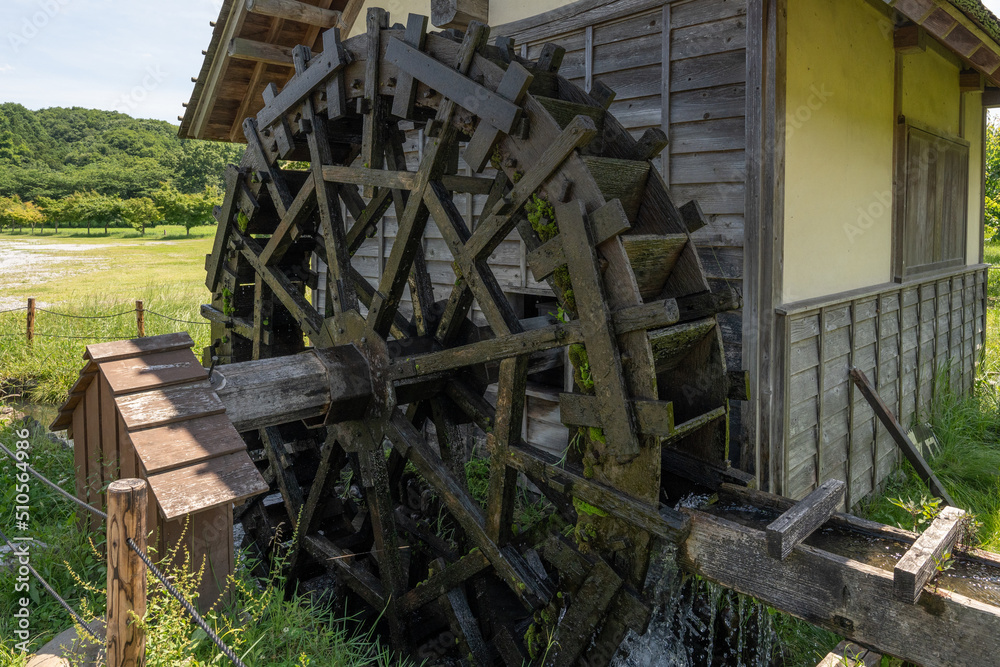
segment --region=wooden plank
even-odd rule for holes
[[[121,460],[118,441],[118,420],[115,410],[115,406],[110,387],[106,378],[100,375],[100,385],[99,389],[100,399],[100,437],[102,453],[102,473],[104,485],[121,478]]]
[[[855,368],[850,371],[851,377],[904,455],[918,474],[928,485],[932,493],[943,500],[946,505],[954,507],[955,503],[906,434],[893,415],[872,387],[864,373]]]
[[[159,352],[171,351],[191,348],[195,344],[187,332],[181,332],[141,338],[125,341],[116,341],[104,343],[93,344],[86,346],[85,359],[89,359],[97,363],[102,363]]]
[[[839,480],[831,479],[824,482],[814,491],[797,503],[794,507],[783,514],[766,528],[768,552],[771,557],[781,560],[787,558],[795,547],[827,521],[842,501],[846,484]]]
[[[367,13],[367,31],[364,96],[360,101],[367,104],[367,109],[362,108],[363,116],[363,125],[362,146],[360,159],[365,167],[379,170],[384,164],[385,120],[388,110],[380,95],[379,79],[382,47],[381,31],[388,28],[389,14],[383,9],[376,7],[369,7]],[[364,196],[371,198],[374,193],[373,187],[365,185]]]
[[[236,503],[245,498],[266,492],[269,488],[246,452],[237,452],[185,467],[150,476],[147,479],[166,520],[171,520],[193,512],[229,503]]]
[[[576,300],[577,309],[587,343],[587,354],[594,378],[598,380],[594,387],[595,395],[600,399],[599,412],[609,446],[608,454],[628,461],[639,454],[639,444],[634,414],[626,407],[630,398],[622,367],[621,356],[611,323],[611,316],[591,231],[586,221],[584,203],[578,200],[556,207],[556,216],[564,236],[564,250]]]
[[[410,118],[412,114],[417,92],[417,83],[412,76],[404,71],[400,71],[397,77],[396,89],[393,98],[392,114],[399,118]],[[423,50],[426,38],[428,17],[412,13],[408,16],[406,29],[403,40],[406,44],[419,50]]]
[[[288,66],[292,64],[291,48],[278,45],[239,37],[235,37],[229,43],[227,51],[229,57],[237,59],[274,65]]]
[[[844,640],[821,660],[816,667],[879,667],[882,656],[871,650]]]
[[[672,5],[668,3],[662,7],[661,66],[661,86],[660,90],[661,112],[660,127],[669,144],[671,137],[671,105],[673,91],[671,87],[671,55],[672,21],[671,17]],[[667,150],[661,154],[660,171],[667,186],[671,186],[671,151]]]
[[[596,244],[600,245],[606,241],[627,231],[631,227],[626,214],[619,200],[612,200],[590,215],[590,220]],[[536,281],[540,282],[549,276],[560,266],[565,265],[566,261],[562,243],[562,235],[557,235],[527,254],[526,261]]]
[[[280,118],[293,111],[297,106],[330,77],[337,73],[346,63],[343,54],[337,49],[325,49],[322,53],[312,61],[305,73],[294,77],[285,85],[277,96],[259,112],[256,118],[256,125],[261,128],[267,128]]]
[[[365,566],[360,563],[352,552],[339,548],[325,537],[318,535],[309,535],[304,538],[304,547],[308,552],[329,570],[341,570],[346,576],[342,577],[346,584],[374,608],[379,609],[385,608],[387,601],[380,582]]]
[[[206,372],[190,349],[182,349],[166,352],[160,352],[108,362],[104,362],[99,365],[102,376],[107,382],[113,395],[118,395],[184,383],[206,378]]]
[[[676,434],[672,402],[666,401],[638,400],[630,402],[631,408],[635,413],[639,431],[645,436],[671,437]],[[559,393],[560,418],[563,424],[599,428],[604,428],[600,410],[600,400],[595,396],[583,394]]]
[[[495,147],[502,131],[485,120],[481,120],[472,138],[466,147],[463,155],[464,159],[474,172],[480,173],[490,161]],[[514,62],[508,68],[496,91],[498,95],[518,105],[533,81],[534,77],[530,72],[518,63]]]
[[[77,405],[72,414],[72,433],[74,456],[74,465],[75,475],[74,482],[75,494],[78,499],[91,504],[96,504],[96,500],[89,499],[89,486],[87,434],[86,423],[86,402]],[[82,528],[86,528],[90,520],[89,513],[81,511],[77,513],[78,525]]]
[[[965,511],[955,507],[945,507],[896,564],[893,571],[893,579],[894,593],[897,600],[911,604],[915,603],[926,585],[935,574],[946,553],[950,555],[955,544],[961,535]]]
[[[264,265],[272,265],[278,263],[293,243],[293,231],[309,217],[314,213],[316,205],[314,176],[310,174],[305,182],[298,192],[285,214],[281,219],[261,253],[260,260]]]
[[[385,53],[385,59],[436,91],[441,92],[445,97],[476,115],[481,119],[505,134],[509,134],[520,117],[520,107],[504,97],[475,82],[471,79],[432,57],[408,45],[396,38],[391,38]]]
[[[89,502],[94,506],[99,508],[105,505],[104,492],[104,470],[101,419],[102,415],[100,407],[100,383],[93,380],[87,388],[84,403],[86,414],[85,424],[86,430],[86,441],[88,462],[87,467],[87,480],[89,488]],[[90,513],[91,530],[98,530],[103,522],[100,518]]]
[[[147,476],[163,472],[224,455],[246,450],[246,445],[225,415],[213,415],[130,433],[131,442]]]
[[[297,0],[245,0],[247,11],[253,14],[281,19],[318,27],[324,29],[329,29],[340,25],[342,13]]]
[[[154,427],[200,417],[225,413],[225,407],[207,380],[117,397],[116,402],[118,409],[130,432],[135,430]]]
[[[556,627],[559,650],[551,661],[547,663],[558,667],[568,667],[575,664],[588,644],[592,633],[599,627],[613,598],[622,587],[623,581],[603,560],[598,560],[591,569],[587,577],[574,596],[572,602]]]
[[[489,560],[479,550],[474,550],[440,571],[434,574],[419,586],[408,591],[399,601],[400,614],[408,614],[416,611],[487,568],[490,564]]]
[[[490,454],[490,474],[486,512],[486,523],[487,535],[495,542],[503,545],[512,539],[512,525],[516,500],[517,474],[515,469],[508,465],[507,454],[510,445],[518,442],[520,438],[525,406],[525,387],[527,379],[529,357],[524,354],[503,359],[500,364],[495,413],[495,426],[493,432],[486,435]]]

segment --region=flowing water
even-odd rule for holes
[[[715,584],[679,571],[676,565],[676,552],[671,546],[653,550],[656,555],[650,565],[645,590],[647,598],[654,601],[652,616],[647,632],[640,636],[630,630],[612,663],[616,667],[708,667],[712,665],[730,667],[770,667],[778,648],[771,618],[764,605]],[[680,506],[699,507],[707,502],[707,496],[692,496],[681,501]]]

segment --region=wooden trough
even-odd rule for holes
[[[151,490],[147,515],[156,559],[182,546],[191,554],[193,567],[206,567],[199,591],[199,604],[206,609],[221,595],[234,566],[233,537],[233,503],[267,490],[267,485],[248,455],[245,444],[225,414],[225,407],[212,388],[207,373],[191,350],[193,342],[186,332],[87,346],[84,358],[87,362],[50,429],[66,429],[74,442],[77,497],[96,507],[106,507],[105,490],[110,482],[125,478],[145,479]],[[100,518],[81,516],[95,530],[100,529]]]

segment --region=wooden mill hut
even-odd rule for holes
[[[748,371],[751,400],[733,402],[730,452],[733,464],[755,475],[761,488],[799,499],[830,477],[848,481],[847,504],[852,506],[875,488],[899,458],[893,444],[847,376],[850,366],[862,369],[903,424],[919,420],[943,385],[969,392],[985,336],[986,276],[982,250],[985,108],[1000,100],[1000,22],[976,0],[487,0],[395,0],[390,7],[393,22],[404,22],[407,12],[430,13],[439,27],[461,27],[473,19],[489,22],[495,35],[513,37],[522,54],[534,59],[550,41],[567,48],[560,74],[590,90],[600,81],[618,93],[609,111],[637,136],[650,127],[663,129],[671,142],[657,164],[676,202],[698,201],[709,223],[693,235],[710,279],[742,291],[743,309],[719,316],[729,369]],[[337,24],[346,35],[364,32],[364,11],[378,0],[225,0],[179,131],[182,137],[240,142],[242,120],[261,109],[266,84],[282,85],[293,73],[291,47],[302,42],[321,50],[321,31]],[[553,308],[551,294],[525,270],[525,248],[513,238],[498,249],[490,263],[512,302],[529,318]],[[549,383],[531,387],[525,438],[544,441],[547,425],[560,425],[554,395],[563,388]],[[365,277],[379,276],[392,241],[384,233],[364,245],[354,262]],[[434,281],[443,288],[455,281],[442,242],[429,227],[425,255]],[[409,147],[412,162],[419,158],[423,137],[414,129]],[[468,194],[464,205],[474,215],[486,197]]]

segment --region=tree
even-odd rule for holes
[[[16,195],[12,197],[0,196],[0,230],[5,226],[9,226],[13,231],[14,225],[19,223],[15,212],[16,207],[20,206],[21,202],[20,198]]]
[[[22,202],[18,205],[12,208],[12,212],[16,219],[20,227],[31,226],[31,233],[33,236],[35,229],[35,225],[44,223],[45,217],[41,210],[32,202]]]
[[[121,216],[129,225],[144,235],[146,226],[153,226],[156,221],[160,219],[160,213],[152,199],[145,197],[139,197],[122,201],[119,208]]]
[[[172,182],[161,183],[160,188],[153,193],[153,199],[163,219],[168,222],[176,224],[183,224],[188,236],[192,227],[213,223],[213,210],[215,206],[221,204],[222,195],[218,189],[212,186],[207,186],[201,193],[187,194],[179,191]]]
[[[991,119],[986,128],[986,163],[985,194],[985,235],[987,241],[1000,240],[1000,122]]]

